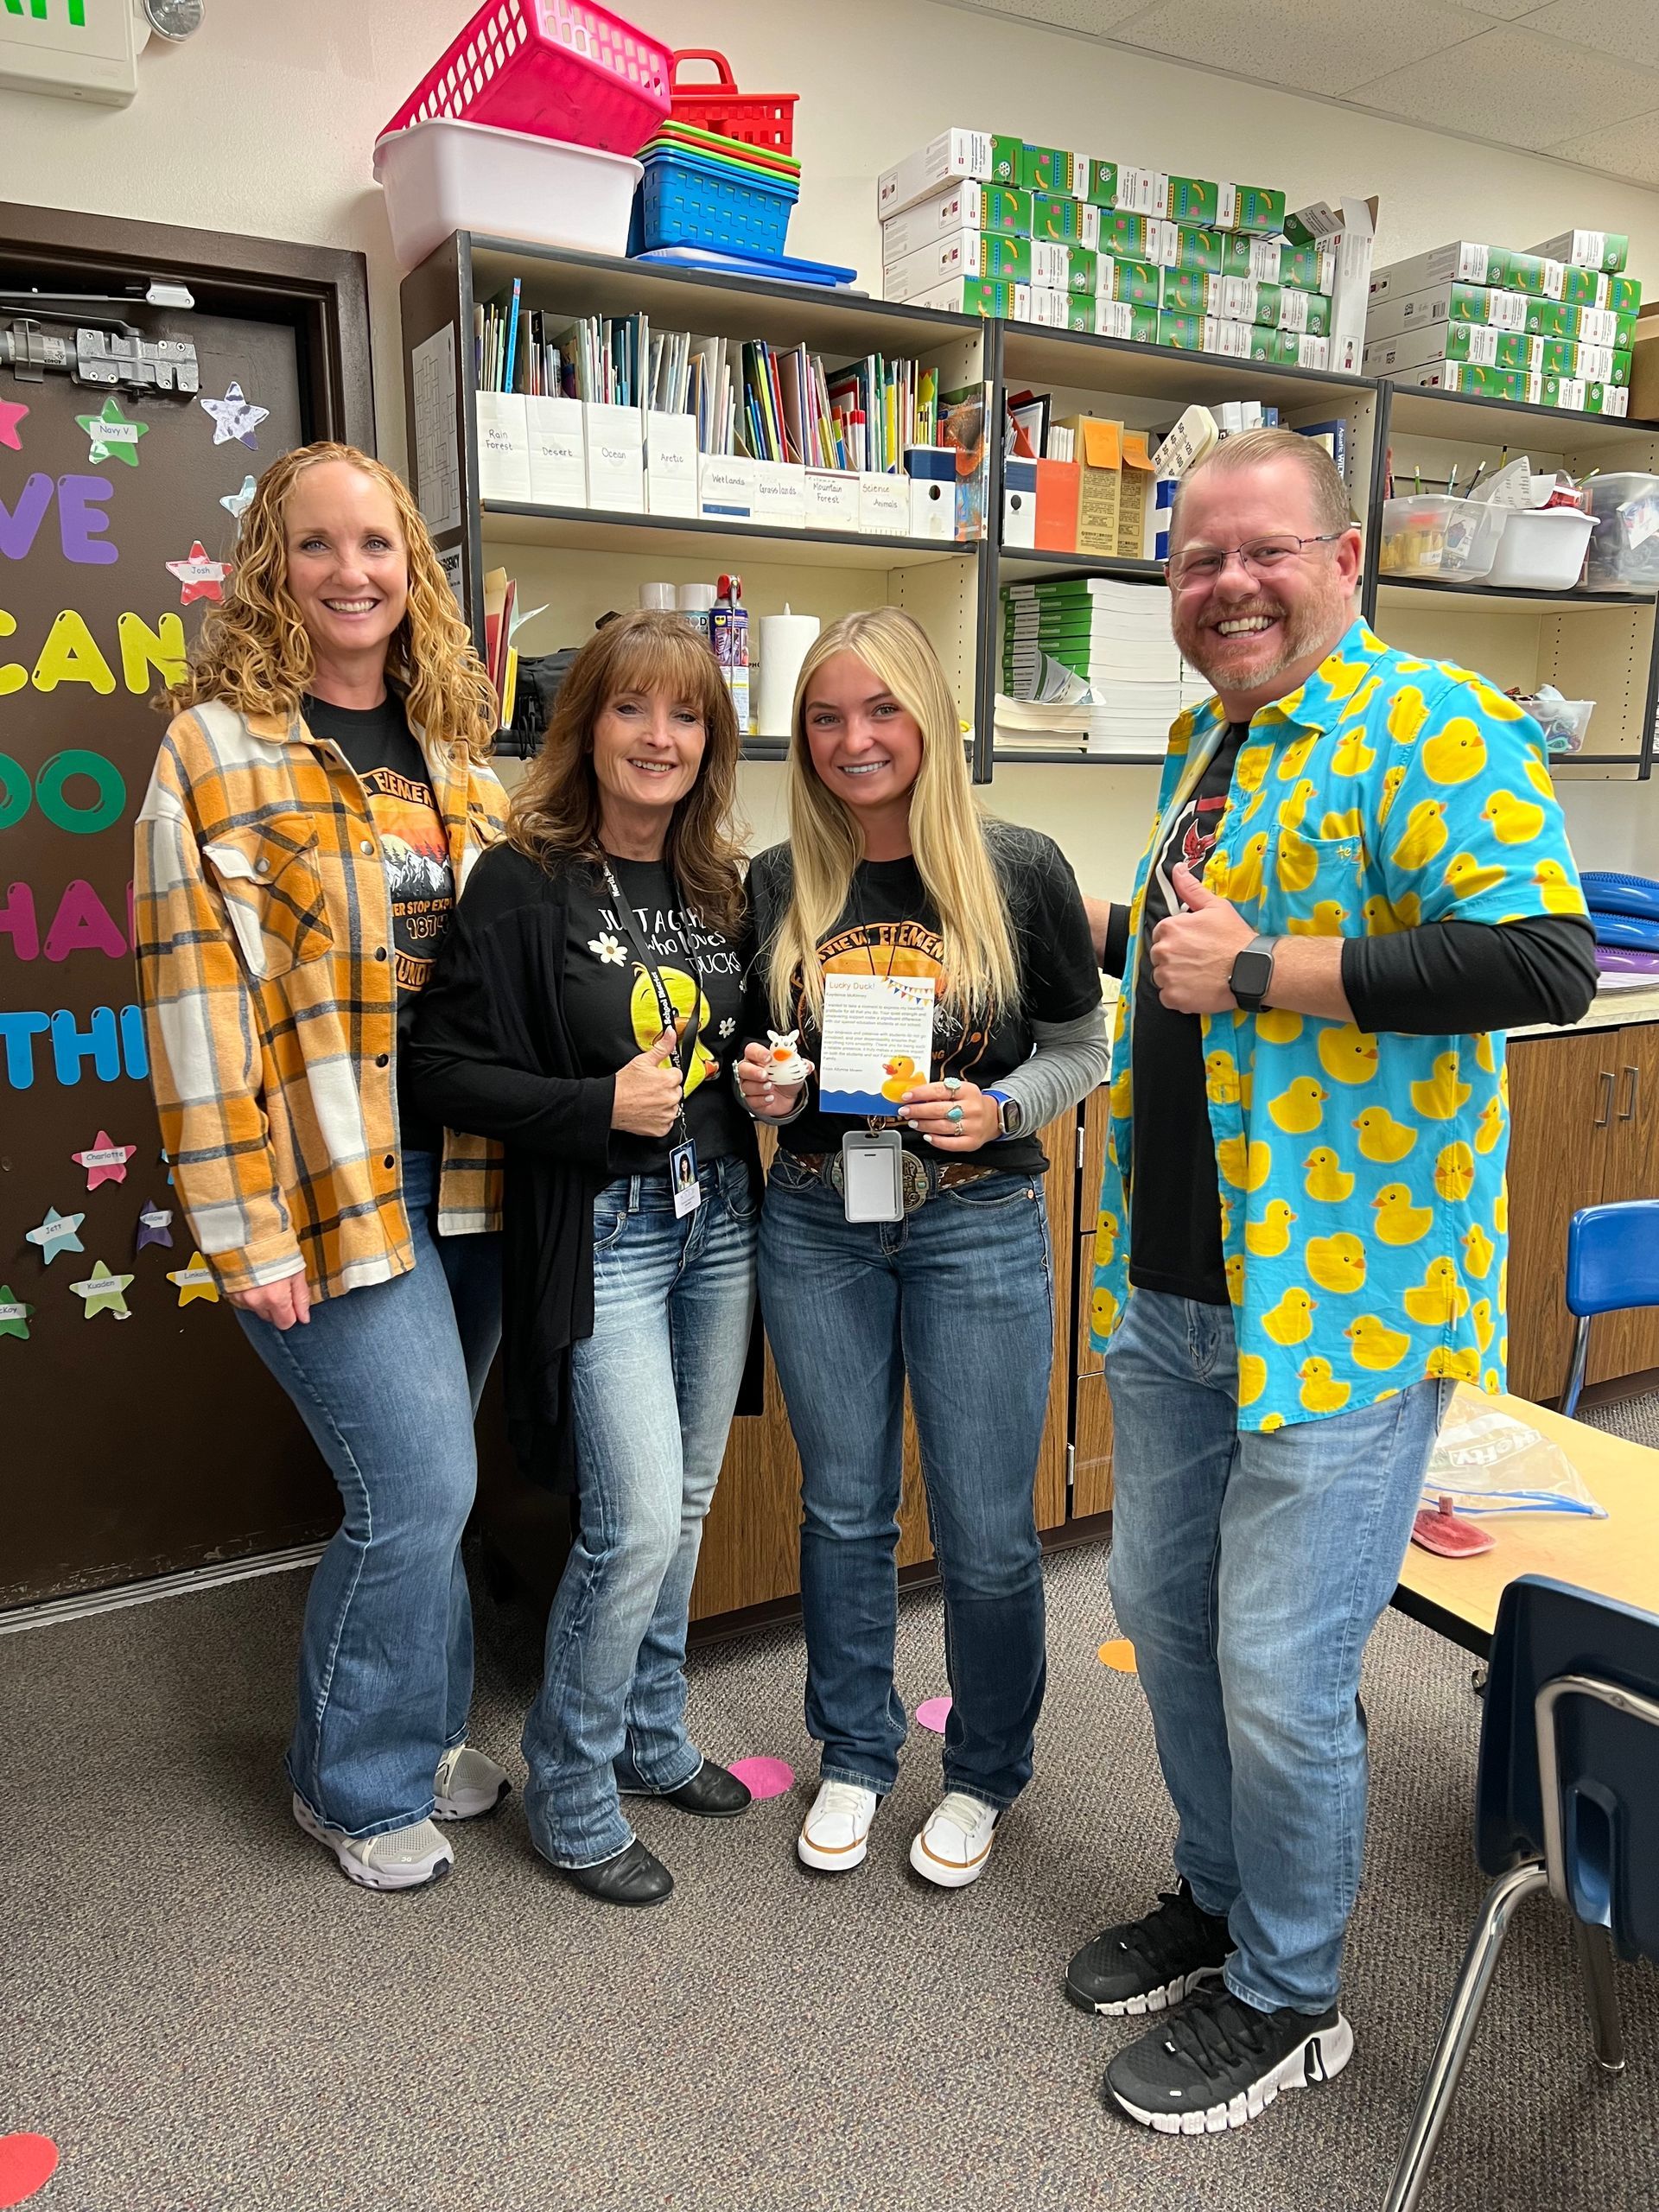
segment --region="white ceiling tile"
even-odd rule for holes
[[[1632,184],[1659,188],[1659,111],[1626,120],[1578,138],[1551,143],[1547,149],[1553,158],[1580,162]]]
[[[1550,0],[1550,4],[1536,6],[1524,17],[1525,29],[1599,50],[1644,67],[1659,70],[1659,7],[1646,0],[1614,9],[1605,0]]]
[[[993,14],[1090,35],[1103,35],[1112,30],[1121,20],[1145,5],[1145,0],[964,0],[964,3],[976,12]]]
[[[1539,3],[1539,0],[1462,0],[1462,3],[1491,17],[1510,20],[1526,17]]]
[[[1200,10],[1185,0],[1154,0],[1154,3],[1114,24],[1113,41],[1144,48],[1175,59],[1292,89],[1338,97],[1407,58],[1416,63],[1490,30],[1489,19],[1446,0],[1388,0],[1387,7],[1361,11],[1349,0],[1207,0]]]
[[[1347,95],[1356,102],[1425,125],[1491,138],[1534,150],[1557,147],[1570,136],[1591,134],[1615,122],[1659,108],[1659,73],[1641,70],[1581,48],[1567,46],[1519,26],[1507,23],[1446,49],[1433,58],[1351,86]]]

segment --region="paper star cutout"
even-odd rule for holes
[[[0,399],[0,444],[17,451],[22,450],[18,428],[22,421],[31,411],[27,404]]]
[[[29,1339],[29,1319],[37,1311],[34,1306],[16,1299],[10,1286],[0,1282],[0,1338],[13,1337],[24,1340]]]
[[[99,416],[78,416],[75,420],[90,438],[89,461],[93,464],[117,460],[135,469],[139,462],[136,442],[149,431],[150,425],[125,418],[117,400],[112,397],[106,400]]]
[[[106,1181],[121,1182],[125,1180],[127,1162],[136,1152],[136,1146],[118,1146],[113,1144],[107,1132],[100,1128],[93,1147],[71,1155],[71,1159],[87,1171],[89,1192]]]
[[[193,543],[187,558],[164,564],[181,582],[181,604],[187,606],[200,598],[223,603],[222,581],[231,571],[232,564],[210,559],[200,540]]]
[[[170,1225],[174,1217],[171,1210],[157,1208],[153,1201],[147,1200],[138,1217],[138,1225],[135,1250],[141,1250],[148,1245],[154,1244],[171,1249],[173,1243]]]
[[[101,1311],[109,1311],[118,1320],[131,1318],[124,1294],[134,1279],[131,1274],[114,1274],[101,1259],[96,1262],[91,1277],[70,1286],[72,1292],[86,1300],[84,1318],[90,1319]]]
[[[167,1279],[179,1288],[178,1304],[181,1308],[198,1299],[218,1304],[220,1295],[215,1279],[199,1250],[194,1250],[189,1266],[183,1269],[168,1271]]]
[[[220,497],[219,503],[233,517],[239,520],[252,499],[256,487],[256,479],[251,473],[245,475],[242,486],[238,492]]]
[[[75,1233],[86,1217],[83,1212],[64,1217],[50,1205],[41,1224],[26,1233],[26,1241],[35,1242],[41,1249],[43,1265],[49,1265],[60,1252],[84,1252],[84,1246]]]
[[[199,403],[213,419],[215,426],[213,442],[215,446],[236,439],[251,449],[257,449],[254,432],[258,423],[267,419],[270,411],[246,400],[238,382],[229,382],[224,398],[216,400],[202,395]]]
[[[168,1154],[165,1147],[162,1147],[158,1154],[159,1163],[168,1166],[167,1182],[169,1187],[175,1187],[175,1179]]]

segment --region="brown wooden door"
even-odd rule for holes
[[[1602,1032],[1605,1064],[1615,1075],[1614,1102],[1606,1138],[1606,1166],[1600,1195],[1602,1201],[1659,1198],[1659,1024],[1644,1024]],[[1587,1379],[1594,1382],[1659,1368],[1659,1306],[1606,1314],[1592,1324]]]
[[[1563,1300],[1567,1226],[1573,1211],[1602,1199],[1615,1101],[1616,1032],[1592,1032],[1515,1040],[1509,1048],[1512,1128],[1508,1167],[1510,1243],[1508,1286],[1509,1386],[1513,1394],[1541,1402],[1556,1400],[1565,1387],[1573,1328]]]

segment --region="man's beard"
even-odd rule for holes
[[[1178,609],[1173,617],[1174,638],[1185,658],[1210,681],[1216,681],[1217,672],[1232,676],[1239,689],[1254,691],[1332,643],[1346,626],[1346,596],[1334,591],[1311,595],[1293,610],[1268,591],[1260,591],[1249,601],[1209,619],[1182,620]],[[1230,657],[1235,649],[1217,636],[1217,623],[1259,617],[1279,620],[1282,624],[1280,649],[1269,662],[1251,664],[1247,671],[1238,670]]]

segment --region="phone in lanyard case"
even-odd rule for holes
[[[899,1221],[904,1215],[902,1141],[897,1130],[845,1133],[842,1143],[843,1215],[849,1223],[884,1223]]]

